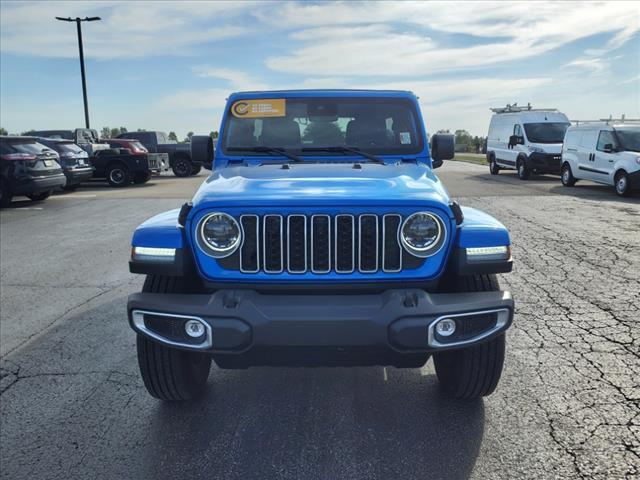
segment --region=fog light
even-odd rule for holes
[[[449,337],[454,333],[456,328],[456,324],[454,320],[449,318],[446,318],[441,320],[437,323],[435,328],[438,335],[445,337]]]
[[[193,338],[197,338],[202,336],[205,332],[205,326],[200,322],[196,320],[190,320],[185,323],[185,331],[187,335]]]

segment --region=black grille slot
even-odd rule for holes
[[[378,220],[376,215],[361,215],[359,218],[359,262],[359,270],[363,272],[375,272],[378,268]]]
[[[336,225],[335,232],[335,268],[336,272],[352,272],[354,268],[355,241],[354,236],[354,217],[350,215],[336,215],[335,220]]]
[[[311,236],[312,248],[312,263],[311,268],[314,273],[328,273],[330,270],[330,253],[331,249],[330,232],[330,226],[331,224],[329,215],[317,215],[312,217],[312,232]]]
[[[402,267],[401,263],[402,253],[401,247],[398,240],[398,231],[400,227],[401,218],[400,215],[385,215],[383,218],[383,263],[383,269],[386,271],[399,271]]]
[[[248,273],[255,273],[259,271],[259,265],[258,220],[258,215],[243,215],[241,218],[241,223],[243,231],[243,243],[240,251],[241,261],[240,263],[242,271]]]
[[[306,223],[306,217],[303,215],[290,215],[287,220],[288,250],[288,270],[293,273],[301,273],[305,272],[307,268],[306,255],[307,246]]]
[[[264,231],[263,235],[264,247],[264,271],[271,273],[279,273],[283,270],[282,217],[278,215],[264,215]]]
[[[204,338],[204,334],[200,337],[194,338],[187,335],[184,328],[187,319],[172,317],[161,315],[156,315],[145,313],[144,316],[144,323],[146,328],[172,341],[197,345],[203,342]]]

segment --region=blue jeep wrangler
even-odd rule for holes
[[[385,365],[414,368],[423,366],[432,354],[440,386],[454,398],[474,398],[491,394],[500,380],[505,350],[505,332],[513,320],[514,304],[511,294],[500,290],[495,274],[511,271],[510,239],[505,227],[489,215],[454,203],[432,170],[454,156],[453,136],[434,134],[429,147],[417,99],[406,91],[318,90],[234,93],[227,101],[215,154],[210,137],[193,137],[192,154],[204,162],[213,157],[213,172],[185,206],[150,218],[135,230],[132,242],[131,272],[146,275],[143,291],[128,297],[128,321],[137,334],[139,369],[149,394],[163,400],[186,400],[197,396],[205,387],[212,360],[221,368],[246,368],[252,366],[352,366]]]

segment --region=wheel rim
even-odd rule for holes
[[[186,161],[180,161],[176,163],[176,172],[179,174],[184,175],[190,172],[190,169]]]
[[[124,179],[124,171],[121,169],[112,169],[110,173],[110,180],[114,183],[121,183]]]
[[[524,176],[524,167],[521,163],[518,169],[519,174],[520,176]]]
[[[564,183],[568,183],[569,179],[569,173],[567,169],[565,168],[563,172],[563,179]]]
[[[623,194],[626,190],[627,185],[627,181],[626,176],[622,175],[618,180],[616,184],[618,192]]]

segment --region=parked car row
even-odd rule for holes
[[[56,188],[73,192],[82,182],[92,179],[104,179],[113,187],[122,187],[132,184],[141,184],[147,182],[153,173],[160,173],[171,168],[177,176],[185,177],[199,173],[203,165],[211,169],[210,159],[196,160],[192,158],[191,145],[184,145],[171,149],[157,142],[163,132],[134,132],[158,135],[153,137],[141,135],[143,141],[133,138],[98,139],[97,132],[91,129],[33,131],[28,136],[1,136],[0,141],[2,147],[0,181],[0,202],[3,207],[9,206],[14,195],[25,195],[35,201],[45,200]],[[153,152],[144,145],[143,140],[149,141]]]
[[[486,157],[492,174],[497,175],[501,169],[515,169],[519,178],[526,181],[532,173],[548,173],[560,175],[562,184],[568,187],[574,186],[578,180],[589,180],[615,187],[616,193],[621,196],[627,196],[640,188],[640,125],[637,121],[619,120],[583,122],[573,126],[567,116],[555,109],[533,109],[530,105],[526,107],[508,106],[491,109],[494,113],[491,119],[488,136]]]

